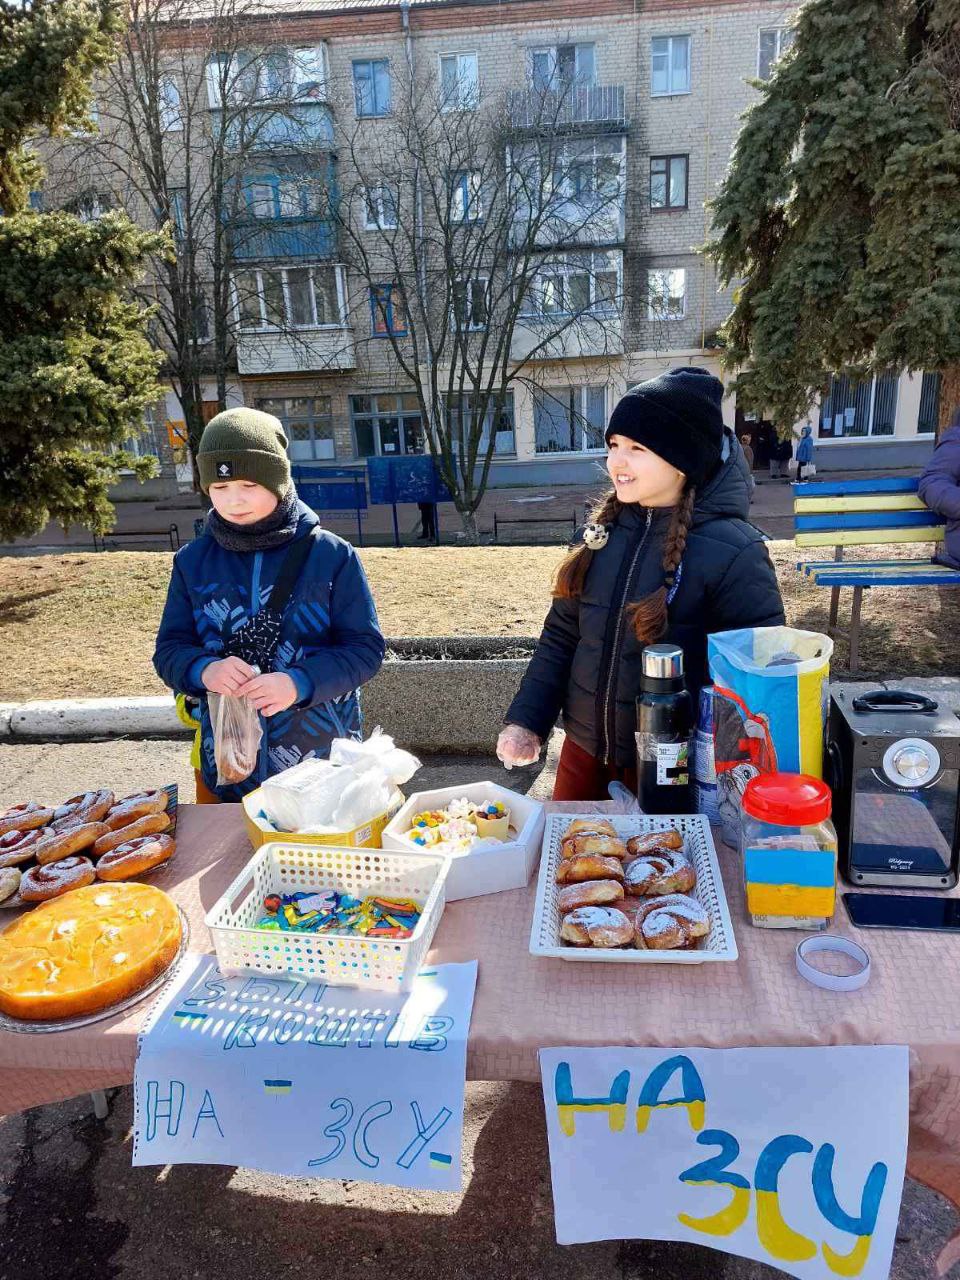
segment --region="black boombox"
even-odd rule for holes
[[[848,882],[858,885],[949,889],[957,884],[960,859],[960,715],[944,702],[907,690],[877,690],[863,684],[834,684],[831,688],[826,775],[833,792],[833,816],[839,839],[839,869]]]

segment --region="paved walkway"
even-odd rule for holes
[[[604,478],[598,467],[597,484],[555,487],[489,489],[478,512],[480,532],[492,539],[495,521],[536,520],[536,524],[508,524],[499,528],[499,542],[561,542],[572,534],[575,521],[582,522],[589,507],[603,490]],[[197,495],[186,495],[181,500],[162,502],[126,502],[118,504],[115,534],[149,530],[152,537],[109,537],[107,545],[124,550],[170,549],[166,529],[174,523],[181,543],[193,538],[193,521],[204,514]],[[774,538],[792,538],[792,490],[788,483],[759,478],[750,517]],[[30,554],[38,550],[90,550],[93,545],[90,532],[77,526],[65,534],[60,526],[52,522],[37,536],[0,546],[0,554]],[[362,522],[362,542],[368,545],[393,545],[393,508],[377,506],[368,509]],[[419,511],[414,503],[398,506],[398,522],[402,544],[417,544],[420,527]],[[356,544],[359,540],[356,516],[321,514],[324,525]],[[440,536],[443,543],[455,543],[460,524],[452,504],[440,508]]]
[[[130,1163],[131,1089],[113,1090],[109,1119],[96,1123],[86,1097],[0,1119],[0,1279],[5,1280],[226,1280],[231,1276],[326,1277],[330,1280],[374,1280],[401,1272],[447,1280],[777,1280],[782,1271],[694,1246],[630,1240],[561,1248],[555,1243],[542,1094],[532,1085],[476,1082],[466,1088],[463,1194],[427,1194],[356,1182],[291,1179],[226,1167],[132,1168]],[[178,781],[187,800],[193,797],[187,742],[118,742],[61,745],[0,745],[0,801],[51,799],[102,785],[126,790]],[[959,1225],[957,1213],[941,1197],[907,1180],[891,1280],[935,1280],[933,1258]],[[549,795],[560,738],[557,734],[543,768],[508,773],[488,758],[429,758],[415,780],[425,790],[486,777],[541,796]]]

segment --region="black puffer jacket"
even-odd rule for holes
[[[604,549],[594,553],[580,600],[556,599],[546,619],[540,641],[504,722],[525,726],[545,741],[562,710],[565,730],[577,745],[602,761],[626,768],[635,765],[635,700],[639,692],[641,649],[625,616],[626,605],[642,600],[662,583],[663,542],[671,516],[670,510],[652,511],[633,505],[624,507]],[[728,436],[727,459],[698,496],[675,595],[669,607],[667,640],[683,646],[688,685],[694,695],[707,680],[707,634],[741,627],[782,625],[785,618],[777,579],[759,531],[746,522],[749,500],[749,475],[740,445]]]

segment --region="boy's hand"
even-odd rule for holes
[[[216,661],[205,667],[201,675],[201,681],[209,691],[224,695],[238,695],[241,688],[253,675],[253,667],[234,655],[225,659]]]
[[[254,677],[241,686],[237,692],[239,696],[244,698],[259,712],[268,717],[272,716],[292,706],[298,700],[298,691],[292,678],[284,673],[271,673]]]

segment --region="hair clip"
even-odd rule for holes
[[[589,523],[584,526],[582,535],[584,544],[590,551],[598,551],[605,547],[609,539],[609,530],[606,525],[595,523]]]

